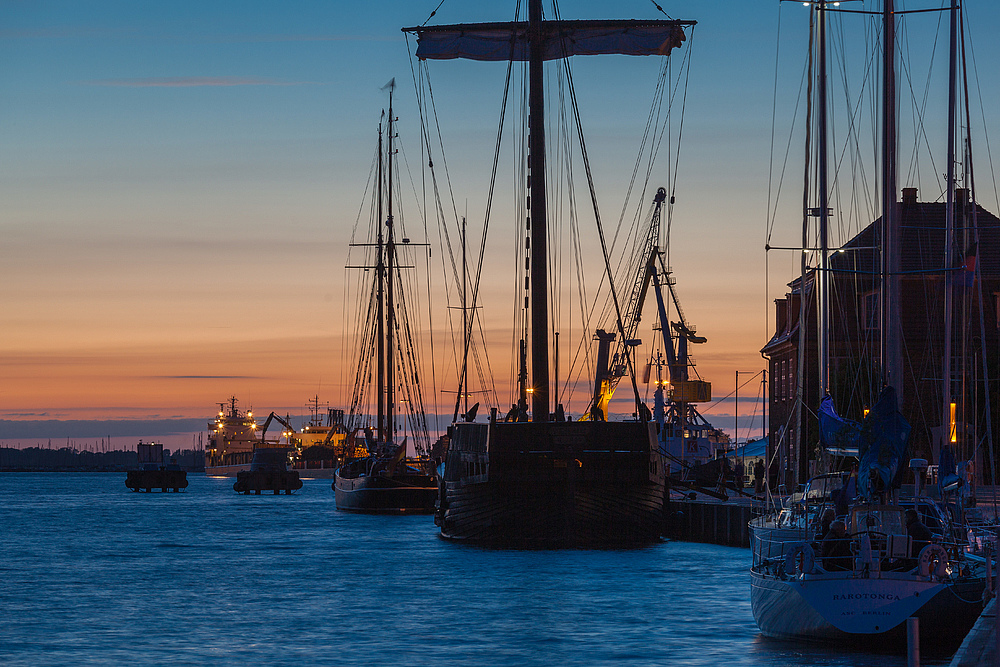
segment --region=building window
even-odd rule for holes
[[[787,365],[787,360],[782,360],[781,363],[780,388],[780,400],[785,400],[787,395],[786,375]]]

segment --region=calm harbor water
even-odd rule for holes
[[[618,551],[495,551],[453,544],[439,539],[430,516],[384,517],[337,513],[329,480],[307,480],[295,496],[241,496],[232,491],[232,480],[189,474],[190,486],[181,494],[133,494],[124,487],[125,474],[0,474],[0,665],[166,664],[515,665],[831,665],[874,666],[905,665],[905,655],[864,653],[770,640],[759,635],[749,607],[748,550],[670,541],[643,549]],[[922,665],[947,665],[947,655],[925,656]]]

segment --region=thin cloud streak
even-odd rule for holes
[[[85,85],[116,87],[221,87],[244,86],[286,86],[309,85],[323,85],[322,83],[305,81],[282,81],[270,79],[251,77],[153,77],[149,78],[121,79],[94,80],[81,82]]]
[[[247,379],[264,379],[257,376],[245,375],[161,375],[159,376],[149,376],[154,379],[238,379],[242,380]]]

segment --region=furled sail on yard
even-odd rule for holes
[[[623,55],[668,55],[672,49],[679,47],[685,39],[682,26],[685,22],[628,20],[608,21],[571,20],[567,21],[546,21],[542,30],[544,38],[543,60],[551,60],[576,55],[618,54]],[[418,33],[418,45],[416,56],[421,59],[447,59],[462,58],[484,61],[528,61],[530,55],[529,22],[510,22],[435,26],[407,29]]]

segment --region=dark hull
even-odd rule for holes
[[[438,489],[435,479],[427,475],[412,474],[398,475],[366,475],[354,477],[341,477],[339,473],[335,476],[334,486],[337,510],[364,513],[400,513],[431,514],[435,511]]]
[[[237,480],[233,486],[234,490],[245,495],[254,494],[259,495],[263,492],[271,492],[276,495],[283,493],[290,495],[293,491],[301,489],[303,485],[296,471],[254,471],[242,471],[237,474]]]
[[[126,486],[133,491],[137,492],[141,491],[150,492],[154,489],[159,489],[163,492],[170,490],[176,492],[188,486],[188,482],[186,478],[186,472],[182,470],[136,470],[127,472]]]
[[[545,424],[519,423],[455,424],[446,464],[437,520],[443,537],[491,546],[537,548],[637,546],[660,540],[664,491],[661,459],[654,445],[649,424],[634,422],[556,422]]]

